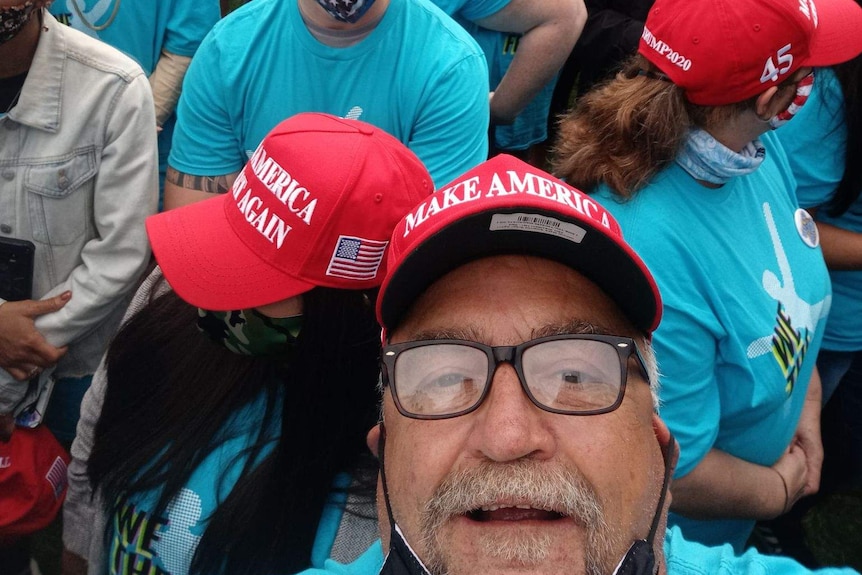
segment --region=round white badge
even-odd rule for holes
[[[811,215],[804,209],[800,208],[796,210],[794,218],[798,233],[806,245],[812,248],[816,248],[820,243],[819,232],[815,222]]]

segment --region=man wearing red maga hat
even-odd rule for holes
[[[377,307],[378,320],[383,327],[381,423],[369,432],[368,445],[381,462],[377,507],[382,539],[351,564],[328,563],[303,575],[424,575],[492,573],[661,574],[765,573],[800,574],[810,572],[788,558],[760,556],[755,550],[737,558],[730,547],[711,548],[684,540],[678,529],[666,530],[668,486],[679,450],[658,412],[658,373],[650,339],[662,316],[661,296],[649,269],[626,242],[615,219],[582,192],[510,156],[500,155],[471,170],[415,207],[394,230]],[[852,570],[824,570],[849,575]]]

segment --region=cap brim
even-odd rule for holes
[[[512,230],[489,232],[492,216],[499,214],[512,214],[527,211],[561,220],[560,212],[522,205],[507,208],[495,207],[459,219],[426,238],[400,262],[397,268],[384,282],[379,301],[379,316],[384,327],[391,331],[401,320],[408,309],[429,286],[447,273],[468,262],[486,257],[509,254],[531,255],[557,261],[574,269],[592,281],[608,294],[636,327],[646,332],[652,332],[658,325],[661,315],[660,295],[654,280],[641,260],[628,246],[614,241],[605,232],[592,228],[579,243],[553,235]],[[573,219],[566,220],[583,228],[591,227],[586,221]]]
[[[200,308],[217,311],[253,308],[283,300],[315,288],[314,284],[299,280],[274,268],[240,240],[227,221],[224,210],[228,195],[223,195],[152,216],[146,219],[146,228],[155,257],[166,279],[176,293],[186,302]]]
[[[862,8],[854,0],[819,0],[816,4],[819,25],[809,48],[809,58],[805,61],[805,65],[812,66],[830,66],[850,60],[862,53]]]

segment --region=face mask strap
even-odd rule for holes
[[[648,536],[647,541],[651,548],[654,542],[661,518],[663,508],[666,500],[672,473],[672,463],[676,443],[674,435],[670,434],[668,443],[663,452],[665,462],[664,475],[661,493]]]
[[[378,442],[378,449],[380,464],[380,469],[382,485],[383,489],[384,501],[390,526],[394,529],[395,521],[392,512],[385,470],[385,452],[386,430],[385,426],[382,421],[380,424],[380,434]]]
[[[388,486],[385,475],[384,455],[385,447],[385,427],[381,421],[381,431],[378,444],[383,491],[387,514],[390,524],[390,537],[389,550],[379,575],[430,575],[428,570],[406,540],[400,528],[394,520],[389,498]]]
[[[667,494],[672,470],[672,461],[675,445],[675,438],[671,434],[668,444],[663,451],[665,464],[664,475],[661,493],[648,535],[646,539],[638,540],[633,543],[614,571],[614,575],[644,575],[657,573],[657,568],[653,547]]]

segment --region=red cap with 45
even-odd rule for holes
[[[648,14],[638,51],[668,76],[673,83],[684,89],[688,100],[697,105],[714,106],[740,102],[759,94],[789,78],[800,67],[829,66],[849,60],[862,52],[862,8],[853,0],[657,0]]]

